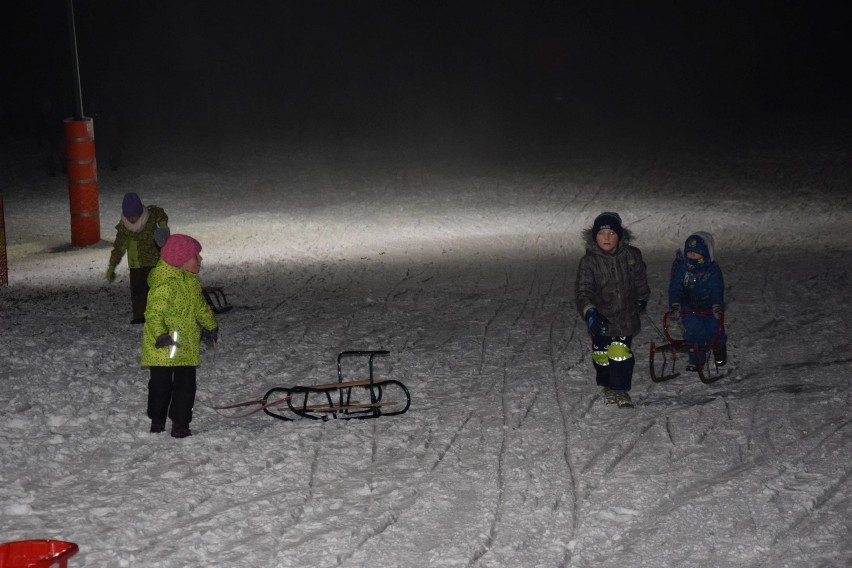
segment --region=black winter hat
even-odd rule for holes
[[[618,213],[612,212],[603,212],[594,220],[592,231],[592,235],[594,238],[601,229],[608,229],[614,231],[620,240],[623,236],[624,232],[621,219]]]

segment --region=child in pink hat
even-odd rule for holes
[[[164,432],[167,417],[172,420],[171,436],[178,438],[191,436],[190,425],[196,390],[196,370],[200,363],[200,344],[202,340],[212,347],[218,339],[218,326],[211,308],[204,299],[198,275],[202,260],[200,243],[192,237],[179,233],[169,237],[162,248],[159,261],[148,276],[149,290],[143,335],[141,365],[150,369],[147,415],[151,420],[151,433]]]

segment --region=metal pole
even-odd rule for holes
[[[77,120],[82,120],[84,116],[83,109],[81,85],[78,56],[76,34],[73,0],[67,0],[67,10],[69,33],[71,45],[74,98],[74,118]]]
[[[8,270],[7,259],[6,240],[4,214],[3,197],[2,190],[0,193],[0,286],[8,285]]]
[[[84,117],[77,46],[73,0],[67,0],[67,9],[69,32],[71,43],[74,94],[74,118],[64,120],[70,209],[71,217],[71,240],[73,246],[85,246],[97,243],[100,239],[100,227],[96,155],[94,143],[93,119]]]

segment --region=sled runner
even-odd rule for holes
[[[706,345],[688,343],[682,339],[675,339],[670,335],[668,319],[670,312],[666,312],[663,316],[662,334],[668,343],[657,345],[651,341],[649,362],[651,378],[655,382],[661,382],[670,380],[680,376],[680,372],[675,370],[678,354],[685,354],[688,361],[688,353],[693,353],[696,364],[698,376],[703,383],[710,384],[725,376],[716,362],[714,351],[718,346],[718,342],[723,330],[724,314],[719,317],[715,338]],[[683,310],[680,314],[707,317],[715,317],[711,310]]]
[[[206,287],[201,290],[206,302],[210,306],[214,313],[219,314],[224,313],[232,309],[222,288],[220,287]]]

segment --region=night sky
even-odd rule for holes
[[[702,122],[771,113],[846,112],[850,99],[848,49],[852,21],[837,3],[790,2],[785,0],[700,2],[525,1],[515,2],[414,1],[158,0],[74,0],[84,113],[94,117],[99,144],[133,146],[132,141],[155,137],[200,142],[222,137],[242,139],[372,139],[436,141],[456,137],[483,142],[497,137],[554,136],[581,128],[641,129],[650,124],[689,128]],[[65,0],[28,0],[6,5],[1,110],[5,137],[27,135],[74,113],[70,47]]]

